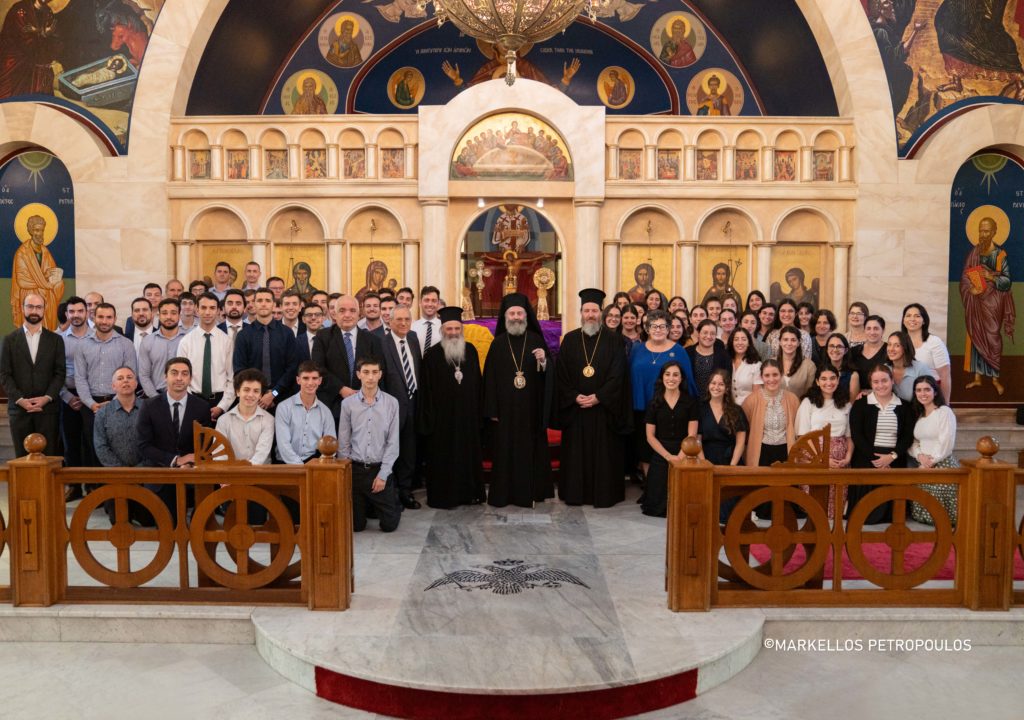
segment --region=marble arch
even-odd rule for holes
[[[245,240],[253,240],[251,223],[245,213],[237,207],[226,203],[215,203],[201,208],[194,212],[184,223],[185,231],[185,238],[192,241],[199,240],[195,236],[198,223],[207,215],[216,211],[224,211],[228,213],[241,224],[245,232]]]
[[[401,234],[401,239],[403,242],[409,239],[409,230],[408,225],[403,215],[394,208],[382,202],[374,201],[370,201],[364,203],[358,204],[349,209],[341,219],[338,225],[337,237],[345,240],[347,237],[346,231],[351,221],[360,214],[368,210],[379,210],[388,215],[398,224]]]

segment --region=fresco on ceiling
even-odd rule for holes
[[[112,152],[127,152],[129,121],[137,81],[149,40],[165,0],[0,0],[0,102],[33,100],[59,105],[69,110],[103,133]]]
[[[928,134],[944,121],[967,108],[986,104],[1024,102],[1024,71],[1021,60],[1024,48],[1024,3],[1019,0],[861,0],[869,19],[885,67],[894,113],[900,157],[910,157]]]
[[[551,126],[535,117],[522,113],[500,113],[483,119],[467,130],[455,146],[450,168],[450,178],[458,180],[530,180],[571,181],[573,177],[572,163],[564,140]]]
[[[0,167],[0,297],[4,298],[8,309],[0,314],[0,334],[6,334],[23,322],[22,305],[26,294],[35,293],[44,297],[44,325],[53,331],[57,326],[57,305],[75,292],[75,249],[74,194],[71,177],[63,163],[50,153],[33,151],[18,154]]]
[[[609,114],[651,114],[762,115],[763,106],[745,71],[728,46],[697,10],[678,0],[635,2],[613,0],[599,10],[596,24],[582,18],[551,40],[519,50],[518,76],[552,85],[581,105],[602,105]],[[321,16],[282,65],[262,104],[263,114],[350,113],[413,113],[421,105],[444,105],[466,88],[504,76],[506,66],[503,48],[463,36],[451,22],[439,28],[432,14],[421,11],[413,0],[341,0]],[[299,80],[324,77],[309,88],[310,102],[299,103],[304,90]],[[333,111],[327,97],[331,86],[337,89],[338,107]]]
[[[1018,381],[1024,374],[1024,346],[1015,342],[1017,308],[1024,307],[1024,286],[1019,277],[1021,264],[1024,260],[1024,205],[1019,196],[1024,190],[1024,167],[1019,160],[1002,153],[989,152],[976,155],[964,163],[955,176],[951,192],[948,291],[948,328],[946,340],[951,357],[952,399],[958,403],[981,404],[1001,403],[1016,406],[1024,401],[1024,385]]]

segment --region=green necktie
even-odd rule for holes
[[[212,386],[212,358],[211,333],[205,333],[205,343],[203,359],[202,387],[201,392],[204,398],[209,398],[213,395]]]

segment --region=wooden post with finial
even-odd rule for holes
[[[705,611],[710,609],[712,588],[717,574],[717,567],[710,556],[712,541],[712,517],[714,490],[713,464],[698,459],[702,447],[695,436],[685,438],[681,446],[686,459],[672,464],[669,474],[666,551],[666,589],[668,593],[668,608],[673,611]]]
[[[353,533],[351,499],[351,466],[348,460],[338,460],[336,456],[338,447],[337,439],[326,435],[318,443],[319,457],[306,463],[307,479],[303,491],[303,523],[306,535],[307,557],[303,558],[303,576],[309,578],[308,607],[312,610],[344,610],[349,607],[354,586],[353,565]]]
[[[66,549],[65,506],[63,498],[63,487],[53,476],[61,468],[62,458],[45,456],[46,440],[42,434],[32,433],[23,442],[28,455],[8,463],[9,475],[9,501],[10,515],[9,542],[11,563],[10,580],[13,604],[17,606],[49,606],[62,601],[66,585]]]
[[[977,440],[976,449],[981,457],[975,460],[966,460],[961,464],[970,470],[970,476],[961,493],[961,502],[958,512],[958,530],[965,533],[966,547],[964,562],[957,565],[964,570],[964,604],[972,610],[1008,610],[1012,604],[1015,529],[1014,515],[1015,482],[1013,465],[996,461],[995,457],[999,450],[999,442],[989,435]]]

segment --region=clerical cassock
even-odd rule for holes
[[[426,478],[427,502],[430,507],[444,509],[483,501],[481,429],[483,420],[481,404],[482,382],[478,355],[474,347],[466,342],[462,333],[461,307],[447,307],[440,310],[443,338],[423,355],[417,399],[417,425],[419,433],[426,437]]]
[[[597,507],[609,507],[623,500],[625,492],[623,470],[624,432],[628,432],[631,422],[630,411],[624,394],[627,373],[626,359],[619,336],[606,329],[601,321],[601,310],[604,294],[600,289],[581,290],[583,328],[568,332],[563,338],[556,368],[556,404],[559,424],[562,431],[559,497],[569,505],[591,504]]]
[[[503,298],[495,337],[488,351],[484,373],[484,416],[490,419],[490,447],[492,463],[487,503],[496,507],[504,507],[510,503],[522,507],[530,507],[553,496],[547,435],[547,422],[544,414],[547,379],[553,370],[540,327],[525,295],[514,293]]]

